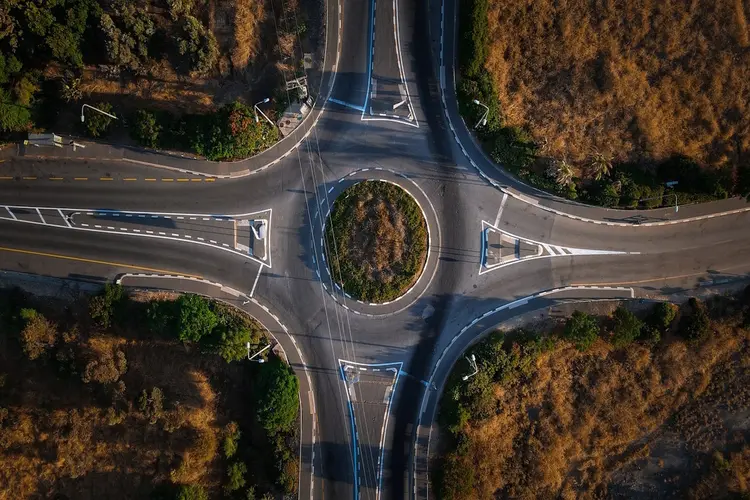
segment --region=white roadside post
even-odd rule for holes
[[[258,113],[260,113],[267,122],[273,127],[275,127],[275,125],[263,112],[258,106],[260,104],[264,104],[270,102],[270,98],[264,98],[264,99],[254,104],[253,109],[254,107],[255,115],[255,122],[257,123],[259,122]]]
[[[476,99],[475,100],[474,98],[473,103],[482,107],[486,110],[473,129],[477,129],[481,124],[481,126],[485,126],[487,122],[487,118],[488,116],[489,110],[488,106],[485,105]]]
[[[96,111],[109,117],[117,120],[118,118],[114,115],[97,108],[89,105],[88,104],[84,104],[82,105],[81,114],[81,123],[85,122],[84,109],[88,107],[89,108]]]
[[[466,358],[469,362],[471,366],[474,371],[470,374],[462,377],[462,381],[466,381],[478,373],[478,367],[476,363],[476,359],[474,353],[473,355],[472,353],[471,358],[467,357]]]
[[[271,347],[271,343],[262,349],[251,356],[250,353],[250,345],[251,347],[250,341],[246,343],[247,352],[247,356],[249,361],[253,361],[253,357],[254,358],[259,355],[263,352]],[[256,362],[260,363],[264,363],[266,361],[262,358],[256,361]]]

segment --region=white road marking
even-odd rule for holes
[[[508,194],[504,193],[496,218],[494,224],[495,227],[497,227],[500,221],[503,210],[508,198]]]
[[[67,217],[63,214],[62,210],[58,209],[58,212],[65,222],[67,226],[68,227],[72,227]],[[15,219],[15,216],[14,217]]]
[[[37,212],[43,224],[46,224],[46,222],[39,208],[36,208],[36,212]]]
[[[15,220],[17,220],[17,218],[15,214],[10,210],[10,208],[6,206],[7,207],[5,207],[10,216]]]

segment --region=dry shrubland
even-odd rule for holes
[[[713,320],[705,339],[686,342],[673,333],[656,345],[638,341],[620,350],[600,339],[584,353],[563,339],[527,358],[533,364],[513,377],[505,377],[489,386],[488,400],[468,405],[469,412],[448,430],[437,485],[446,498],[641,498],[720,498],[724,495],[750,495],[750,331],[742,326],[744,320],[735,317]],[[470,393],[479,386],[467,384],[446,391],[465,390]],[[485,418],[478,416],[474,408],[493,408]],[[750,326],[750,314],[745,315],[744,324]]]
[[[750,0],[668,0],[569,0],[509,1],[490,0],[486,68],[491,74],[507,125],[527,127],[539,143],[546,143],[544,154],[580,163],[596,152],[611,156],[615,162],[659,161],[680,154],[706,165],[735,164],[750,150],[750,60]]]

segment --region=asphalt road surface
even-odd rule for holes
[[[186,173],[131,161],[161,162],[159,153],[130,153],[113,157],[77,157],[68,150],[62,158],[44,159],[13,155],[0,165],[0,265],[7,270],[103,282],[124,276],[123,285],[195,291],[226,300],[258,317],[276,336],[301,379],[302,433],[300,498],[424,498],[429,494],[424,466],[427,436],[438,395],[430,379],[439,380],[469,342],[501,320],[553,299],[538,293],[561,288],[568,298],[651,296],[693,287],[702,282],[744,278],[750,270],[750,214],[741,200],[650,212],[616,211],[569,203],[526,187],[489,162],[477,147],[457,111],[454,88],[455,1],[358,0],[341,6],[333,0],[328,3],[328,41],[316,107],[298,136],[239,166],[165,157],[163,164],[191,171]],[[430,254],[418,285],[397,301],[382,305],[359,303],[339,288],[327,270],[322,238],[323,223],[338,192],[363,179],[385,179],[403,186],[422,206],[430,232]],[[541,250],[534,258],[510,260],[499,266],[495,256],[500,233]],[[247,225],[263,219],[269,231],[264,242],[256,241]],[[391,109],[391,117],[370,113],[369,106]],[[445,350],[460,332],[462,341]]]

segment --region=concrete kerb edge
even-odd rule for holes
[[[418,279],[414,284],[398,297],[389,301],[378,303],[369,303],[357,299],[353,299],[331,275],[326,262],[324,245],[321,248],[322,258],[326,272],[332,280],[334,287],[350,299],[360,304],[372,307],[378,307],[390,305],[399,301],[404,298],[418,286],[427,269],[431,254],[432,233],[424,209],[419,201],[405,188],[395,182],[385,179],[361,179],[358,183],[369,181],[385,182],[401,188],[414,200],[422,213],[428,233],[427,255]],[[441,240],[439,222],[437,218],[437,213],[432,206],[428,196],[415,182],[404,174],[380,167],[368,167],[351,172],[338,180],[337,184],[357,174],[371,170],[385,171],[409,181],[416,187],[429,202],[438,224],[438,239]],[[368,317],[382,317],[397,314],[409,307],[420,298],[422,294],[414,298],[412,302],[400,310],[384,314],[376,314],[366,313],[352,309],[339,301],[335,294],[331,290],[330,294],[336,302],[356,314]],[[318,208],[322,218],[321,246],[325,235],[325,227],[332,208],[338,200],[334,199],[324,216]],[[430,285],[437,269],[436,264],[425,291]]]
[[[750,207],[715,213],[706,215],[668,221],[656,222],[649,222],[637,224],[604,221],[573,215],[541,204],[536,200],[504,187],[496,181],[489,177],[469,155],[457,134],[447,108],[444,75],[445,68],[443,36],[445,32],[444,9],[445,0],[441,4],[441,36],[440,40],[441,96],[444,113],[455,141],[465,157],[478,172],[482,178],[495,188],[519,201],[536,206],[545,211],[561,216],[580,221],[602,225],[626,227],[641,226],[645,227],[669,225],[692,222],[718,217],[726,216],[750,211]],[[453,91],[455,95],[455,60],[450,64],[454,75],[453,82]],[[468,129],[465,122],[461,116],[464,127]],[[531,186],[526,186],[537,191],[541,191]]]
[[[430,391],[429,387],[433,386],[433,380],[438,368],[449,350],[461,336],[480,321],[487,317],[507,309],[511,309],[527,304],[532,300],[557,293],[573,290],[609,290],[630,291],[631,299],[635,298],[635,292],[632,287],[616,286],[565,286],[551,289],[534,294],[503,304],[476,317],[459,331],[443,349],[432,369],[424,393],[420,406],[414,438],[412,468],[411,478],[413,487],[413,499],[417,498],[417,468],[416,461],[418,454],[418,440],[424,414]],[[429,451],[433,426],[431,424],[425,452],[425,473],[427,477],[427,488],[429,488]],[[479,335],[462,350],[462,353],[472,346],[481,335]],[[582,302],[596,301],[599,299],[587,299]],[[437,410],[437,404],[434,409]],[[456,359],[460,358],[460,354]]]
[[[124,273],[116,276],[115,283],[121,286],[124,279],[129,278],[162,278],[187,280],[212,285],[229,294],[238,297],[243,297],[262,309],[273,318],[289,338],[294,346],[302,364],[303,371],[310,390],[309,402],[312,419],[312,432],[311,443],[313,447],[311,463],[311,496],[313,491],[314,477],[314,460],[315,456],[314,447],[316,442],[317,416],[314,399],[312,396],[313,386],[304,358],[294,337],[290,334],[288,329],[274,313],[266,306],[260,303],[257,299],[250,297],[235,289],[221,284],[221,283],[191,276],[147,273]],[[260,319],[251,315],[268,333],[276,342],[279,346],[286,362],[291,366],[286,351],[273,333]],[[250,314],[236,305],[219,298],[208,296],[214,300],[218,300],[232,307],[239,309],[246,314]],[[302,394],[299,390],[298,395],[301,410],[303,406]],[[300,439],[299,457],[301,462],[302,456],[302,439]],[[302,428],[303,412],[300,410],[300,432]],[[301,485],[301,475],[298,481]],[[300,466],[300,474],[303,467]]]

